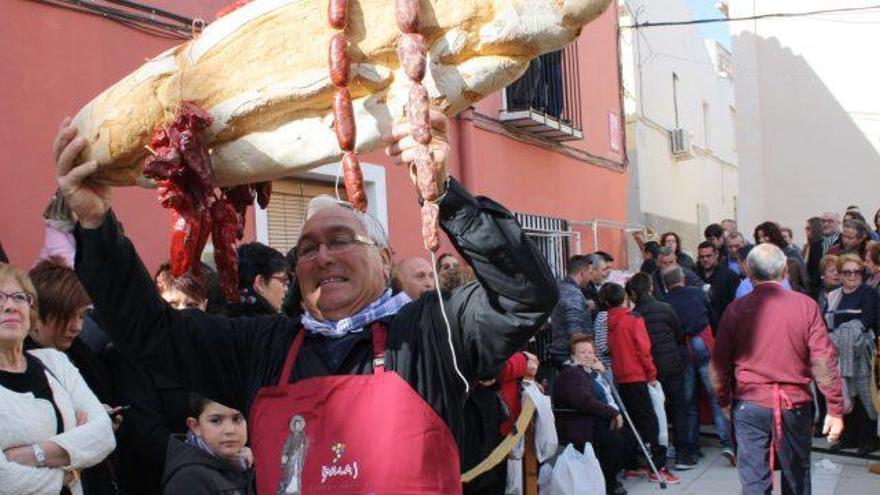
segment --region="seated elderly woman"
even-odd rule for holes
[[[96,396],[91,392],[80,374],[63,353],[51,348],[24,351],[24,341],[38,317],[37,293],[32,282],[24,272],[7,264],[0,264],[0,405],[0,451],[0,476],[4,493],[83,493],[78,471],[99,464],[116,446],[110,417]]]
[[[620,430],[623,424],[623,419],[614,401],[610,387],[603,377],[606,368],[596,356],[592,336],[580,333],[572,336],[570,340],[570,358],[555,380],[552,396],[558,437],[560,446],[571,443],[582,452],[586,443],[592,444],[601,465],[608,495],[626,493],[616,476],[621,467],[623,439]]]

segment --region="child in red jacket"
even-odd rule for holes
[[[666,470],[666,449],[658,444],[659,426],[647,384],[655,385],[657,381],[657,372],[651,352],[651,343],[643,318],[638,314],[627,309],[627,300],[624,288],[616,283],[606,283],[600,289],[600,299],[608,308],[608,345],[613,363],[614,379],[623,404],[642,440],[651,453],[652,459],[655,465],[671,484],[680,483],[679,479]],[[641,455],[640,450],[632,437],[628,467],[635,468]],[[649,475],[653,482],[656,477],[645,468],[630,470],[641,475]]]

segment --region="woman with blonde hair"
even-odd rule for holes
[[[56,493],[83,494],[78,471],[99,464],[115,447],[111,418],[75,368],[64,354],[54,349],[35,349],[24,352],[24,341],[38,317],[38,304],[33,284],[24,272],[8,264],[0,264],[0,401],[3,405],[0,411],[0,477],[4,493],[28,494]]]

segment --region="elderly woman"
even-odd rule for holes
[[[864,264],[856,254],[845,254],[838,257],[838,270],[842,277],[842,286],[828,294],[826,305],[822,308],[831,337],[837,351],[842,375],[853,403],[852,411],[844,417],[846,427],[844,436],[835,447],[839,448],[858,447],[859,454],[863,455],[878,449],[878,440],[874,424],[878,418],[870,400],[870,385],[871,359],[875,350],[873,342],[877,324],[878,295],[876,291],[863,282]]]
[[[582,452],[586,443],[592,444],[602,468],[608,494],[625,493],[616,477],[617,472],[621,469],[622,454],[621,450],[622,440],[620,432],[623,423],[623,419],[614,400],[609,386],[603,377],[605,368],[596,356],[592,337],[585,334],[574,334],[570,340],[570,358],[556,379],[552,396],[560,447],[569,443]]]
[[[815,292],[817,301],[820,307],[826,307],[828,294],[841,286],[841,276],[837,269],[838,257],[835,255],[826,255],[821,258],[819,263],[820,283]]]
[[[0,459],[0,476],[4,493],[62,493],[83,494],[78,471],[99,464],[116,447],[110,416],[65,355],[54,349],[24,350],[24,342],[38,316],[37,293],[30,279],[23,271],[6,264],[0,264],[0,405],[0,448],[4,452]]]
[[[664,247],[668,247],[675,252],[678,265],[693,271],[696,271],[696,265],[692,257],[682,251],[682,245],[680,237],[676,232],[666,232],[661,237],[660,245]]]

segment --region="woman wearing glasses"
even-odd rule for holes
[[[831,338],[839,357],[839,364],[852,405],[852,411],[844,417],[846,427],[842,439],[831,448],[858,448],[859,454],[863,455],[878,449],[878,443],[875,425],[877,417],[870,398],[870,377],[877,318],[878,293],[863,281],[864,263],[857,254],[845,254],[838,257],[838,271],[841,276],[842,286],[828,294],[827,306],[823,310]]]
[[[239,281],[240,301],[229,301],[225,313],[229,316],[244,316],[269,315],[279,313],[290,282],[287,261],[282,253],[264,244],[254,242],[239,246],[237,252],[239,267]]]
[[[0,405],[0,451],[0,479],[4,493],[82,494],[79,470],[99,464],[114,448],[115,443],[110,416],[65,355],[53,349],[35,349],[24,352],[24,341],[37,317],[38,311],[35,288],[24,272],[7,264],[0,263]]]

